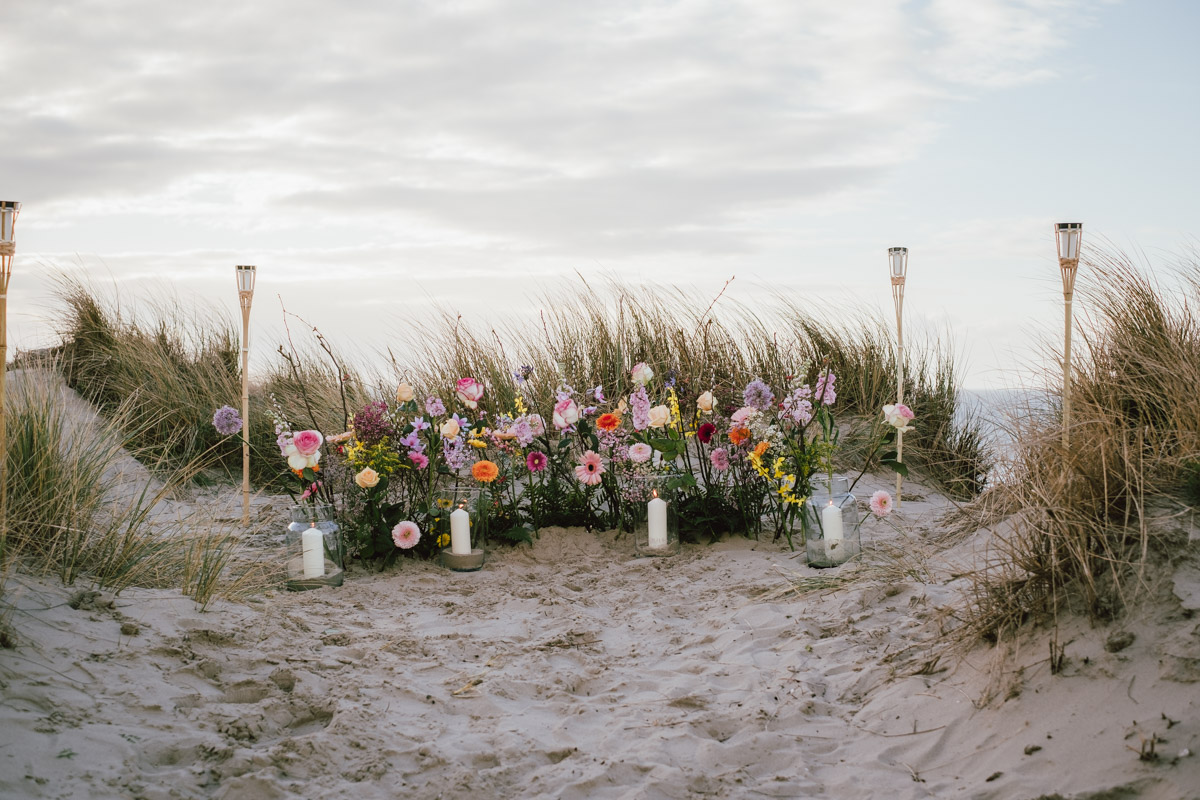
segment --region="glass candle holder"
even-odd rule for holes
[[[677,492],[670,484],[671,475],[631,476],[622,484],[622,529],[632,534],[635,551],[638,556],[670,556],[680,553],[680,542],[678,533]]]
[[[289,508],[290,519],[285,536],[288,588],[295,589],[305,589],[328,585],[341,585],[344,562],[344,550],[334,508],[329,505],[300,505]]]
[[[822,568],[838,566],[858,556],[861,552],[860,526],[861,520],[855,496],[849,492],[849,478],[835,476],[831,483],[827,478],[819,481],[804,509],[804,531],[808,564],[813,567]]]

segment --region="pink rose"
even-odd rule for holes
[[[580,412],[577,404],[571,397],[560,401],[555,405],[553,415],[553,424],[559,430],[565,430],[579,421]]]
[[[456,384],[456,393],[459,399],[467,406],[472,409],[477,408],[478,402],[483,396],[484,392],[484,385],[472,377],[467,377],[458,380]]]
[[[305,456],[310,456],[314,455],[323,443],[323,437],[317,430],[305,430],[299,432],[294,435],[292,443],[295,447],[298,453]]]
[[[527,421],[534,436],[540,436],[545,434],[546,430],[543,418],[537,414],[532,414],[527,417]]]

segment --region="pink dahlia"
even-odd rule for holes
[[[630,460],[635,463],[643,463],[647,461],[651,458],[653,451],[650,445],[643,443],[637,443],[630,446],[628,452]]]
[[[323,439],[322,434],[315,430],[304,430],[294,434],[292,443],[300,454],[306,456],[311,456],[315,454],[323,443]]]
[[[600,483],[601,477],[605,471],[601,456],[593,451],[588,450],[582,456],[580,465],[575,468],[575,473],[578,480],[586,485],[596,485]]]
[[[401,549],[410,549],[416,545],[420,538],[421,534],[418,525],[411,521],[401,521],[392,529],[392,539],[396,546]]]
[[[871,498],[869,504],[871,511],[878,517],[883,517],[891,514],[893,500],[890,494],[884,490],[879,490],[874,493]]]

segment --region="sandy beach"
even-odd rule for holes
[[[781,544],[741,539],[686,547],[670,559],[634,558],[629,542],[614,534],[547,528],[532,546],[496,549],[481,572],[457,573],[411,559],[386,572],[350,571],[345,586],[300,593],[276,591],[245,604],[216,603],[203,613],[178,592],[131,588],[114,598],[20,575],[10,581],[19,646],[0,651],[0,796],[42,798],[421,798],[956,797],[1194,798],[1200,796],[1200,628],[1196,530],[1185,562],[1119,630],[1069,620],[1058,632],[1068,658],[1062,673],[1051,676],[1044,628],[1017,642],[934,659],[963,585],[954,572],[988,541],[986,531],[946,548],[935,545],[948,501],[915,485],[898,518],[903,534],[876,520],[867,521],[865,564],[818,572]],[[800,592],[791,588],[839,577],[840,585]],[[1141,761],[1140,751],[1153,736],[1156,760]],[[1113,633],[1135,632],[1125,647]],[[867,477],[864,490],[887,479]]]

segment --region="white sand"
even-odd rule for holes
[[[1047,631],[1033,632],[1002,662],[986,647],[917,675],[959,589],[949,565],[962,562],[961,552],[915,561],[917,575],[886,580],[869,575],[834,590],[779,597],[781,572],[818,575],[779,545],[736,540],[711,546],[686,546],[679,558],[633,559],[627,539],[549,528],[533,547],[498,550],[480,573],[455,573],[411,560],[386,573],[351,572],[345,587],[302,593],[277,592],[251,605],[217,604],[204,614],[172,591],[129,590],[112,607],[72,609],[65,603],[73,590],[17,575],[8,585],[21,646],[0,652],[0,796],[51,798],[689,798],[886,798],[1200,797],[1200,758],[1178,754],[1200,748],[1200,633],[1198,575],[1186,572],[1141,615],[1123,624],[1138,635],[1125,651],[1105,652],[1110,629],[1072,620],[1060,632],[1069,662],[1063,675],[1049,675]],[[866,523],[867,539],[918,552],[944,500],[905,503],[903,537],[873,521]],[[1141,762],[1135,750],[1152,734],[1161,738],[1157,763]],[[137,625],[136,635],[120,635],[121,623]]]

